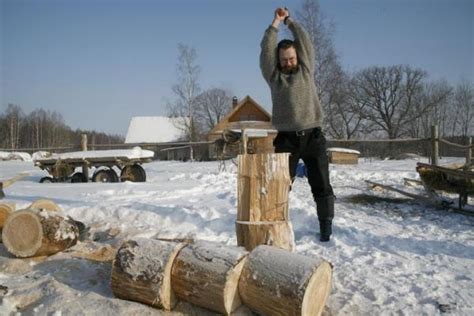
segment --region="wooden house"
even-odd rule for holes
[[[276,136],[277,132],[271,122],[271,115],[261,106],[248,95],[239,101],[234,96],[232,108],[229,114],[222,119],[208,134],[208,141],[214,142],[210,146],[210,157],[216,159],[223,159],[237,156],[242,151],[240,142],[230,143],[224,141],[224,135],[226,132],[245,133],[248,137],[247,153],[254,153],[273,152],[273,140]]]

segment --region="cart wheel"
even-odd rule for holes
[[[140,165],[136,164],[132,165],[130,165],[123,168],[121,174],[120,179],[121,177],[121,181],[144,182],[146,181],[146,175],[145,171]]]
[[[92,179],[93,182],[105,182],[103,183],[110,182],[114,182],[114,177],[112,173],[111,173],[109,169],[102,169],[97,171],[96,171],[93,176]]]
[[[77,172],[72,175],[71,180],[72,183],[78,183],[87,182],[87,180],[82,172]]]
[[[48,176],[41,178],[39,182],[42,183],[53,183],[57,181],[53,178]]]
[[[110,182],[119,182],[119,178],[116,172],[112,169],[108,169],[107,172],[109,173],[111,180]]]

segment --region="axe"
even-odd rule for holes
[[[3,189],[8,187],[10,186],[21,179],[24,178],[29,175],[28,173],[24,172],[23,172],[12,178],[0,182],[0,199],[3,199],[5,196]]]

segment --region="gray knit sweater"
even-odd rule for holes
[[[271,25],[265,32],[261,44],[260,66],[264,78],[270,86],[273,106],[272,113],[272,123],[278,131],[295,131],[322,126],[323,112],[316,91],[313,74],[315,63],[315,56],[312,44],[308,34],[300,25],[293,21],[289,24],[289,28],[293,34],[298,60],[298,68],[296,72],[291,74],[285,74],[281,72],[278,66],[278,55],[277,46],[278,30]]]

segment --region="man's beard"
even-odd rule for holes
[[[295,66],[281,67],[281,72],[285,74],[292,74],[296,73],[297,69],[298,69],[296,65]]]

